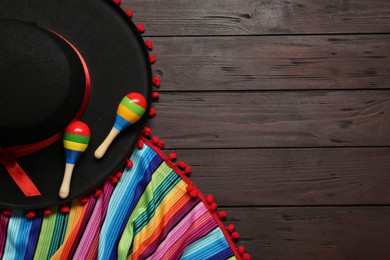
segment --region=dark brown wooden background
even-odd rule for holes
[[[133,22],[146,25],[145,39],[152,39],[157,60],[153,68],[154,74],[161,76],[160,101],[156,104],[157,116],[150,123],[154,133],[166,142],[166,152],[175,151],[180,159],[192,166],[191,179],[204,194],[212,193],[221,208],[229,213],[226,223],[234,223],[241,236],[237,245],[243,245],[254,259],[390,259],[390,1],[386,0],[191,0],[123,0],[121,7],[134,11]]]

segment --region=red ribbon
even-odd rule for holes
[[[62,137],[62,131],[42,141],[31,144],[16,146],[5,148],[0,147],[0,162],[5,168],[26,197],[40,196],[41,194],[38,189],[22,168],[17,162],[16,159],[35,152],[47,147]],[[77,120],[81,117],[85,110],[88,103],[89,98],[90,94],[90,77],[88,69],[85,61],[79,51],[67,40],[58,33],[51,31],[58,36],[66,42],[71,46],[78,56],[82,64],[85,73],[85,77],[86,81],[83,101],[79,110],[75,116],[73,120]]]

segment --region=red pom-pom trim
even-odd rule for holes
[[[209,194],[206,196],[206,200],[208,204],[212,204],[214,201],[214,196],[210,194]]]
[[[231,233],[234,232],[235,228],[236,227],[232,224],[228,224],[230,225],[226,226],[226,230]]]
[[[216,210],[218,206],[216,202],[212,202],[214,203],[211,203],[210,208],[210,210],[215,211],[216,211]]]
[[[137,147],[138,149],[142,149],[144,145],[144,142],[141,140],[140,139],[137,143]]]
[[[7,217],[11,217],[12,213],[12,211],[10,210],[3,210],[2,212],[3,216]]]
[[[154,117],[156,114],[156,109],[154,108],[150,108],[149,115],[150,117]]]
[[[152,92],[152,99],[156,99],[155,100],[159,99],[160,95],[158,92]]]
[[[173,161],[177,159],[177,154],[173,152],[169,153],[167,158],[172,161]]]
[[[115,4],[120,5],[121,4],[121,0],[113,0]]]
[[[187,166],[187,164],[182,161],[181,161],[177,163],[176,162],[176,166],[181,169],[185,169]]]
[[[85,204],[89,201],[89,198],[87,197],[82,197],[79,199],[80,203]]]
[[[43,211],[43,215],[45,216],[49,216],[48,215],[52,214],[52,210],[50,209],[46,209]]]
[[[244,246],[239,246],[237,249],[237,251],[241,254],[239,255],[244,255],[245,254],[245,250]]]
[[[227,217],[227,213],[225,211],[222,211],[218,212],[218,217],[221,219],[223,219]]]
[[[158,88],[160,87],[161,83],[161,81],[160,77],[156,76],[155,75],[152,79],[153,84]]]
[[[249,254],[247,253],[246,252],[243,256],[243,260],[250,260],[251,258]]]
[[[235,232],[234,231],[231,235],[232,239],[236,239],[235,240],[240,238],[240,237],[239,233]]]
[[[139,24],[137,25],[137,29],[140,33],[144,33],[145,32],[145,28],[143,24]]]
[[[69,213],[70,211],[70,207],[66,205],[65,205],[61,207],[60,212],[63,213]]]
[[[153,54],[151,54],[149,55],[150,61],[152,64],[156,62],[157,59],[155,55]]]
[[[128,159],[126,161],[126,166],[128,169],[133,167],[133,165],[134,165],[132,160]]]
[[[116,178],[120,179],[123,175],[124,174],[120,171],[118,171],[115,175]]]
[[[150,40],[146,40],[145,42],[145,46],[150,50],[154,49],[153,48],[153,45],[151,41]]]
[[[145,126],[143,130],[143,135],[147,137],[150,137],[152,133],[152,132],[151,128]]]
[[[110,179],[111,184],[115,185],[116,184],[119,182],[118,178],[114,176],[113,175]]]
[[[157,145],[159,141],[159,138],[157,136],[153,136],[151,140],[151,142],[155,145]]]
[[[189,175],[191,173],[191,169],[188,165],[187,168],[186,166],[183,172],[185,173],[183,174]]]
[[[32,211],[30,211],[26,213],[26,217],[30,219],[35,217],[36,215],[36,213]]]
[[[159,140],[157,144],[157,146],[161,149],[163,149],[165,145],[165,142],[163,140]]]
[[[196,190],[194,190],[189,193],[189,194],[191,198],[195,198],[199,195],[198,194]]]
[[[125,11],[125,12],[128,17],[130,18],[134,15],[133,14],[132,10],[128,9]]]
[[[94,198],[97,198],[95,199],[99,198],[102,193],[102,190],[101,189],[97,189],[96,191],[95,189],[94,196],[93,194]]]
[[[194,187],[191,185],[187,185],[186,190],[188,192],[190,192],[194,190]]]

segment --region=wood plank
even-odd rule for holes
[[[220,206],[251,206],[322,205],[347,205],[390,204],[390,148],[327,148],[319,149],[223,149],[181,150],[177,152],[180,161],[184,161],[191,166],[192,172],[190,178],[203,194],[212,193]]]
[[[363,0],[319,0],[315,1],[309,0],[270,1],[266,0],[223,0],[219,1],[199,0],[195,1],[189,0],[165,0],[161,1],[151,0],[136,1],[122,0],[123,9],[131,8],[134,12],[133,21],[141,22],[146,25],[148,35],[242,35],[275,34],[350,33],[362,33],[373,32],[377,33],[390,32],[390,2],[386,0],[373,0],[369,1]]]
[[[241,90],[282,90],[305,89],[368,89],[389,88],[390,74],[390,35],[379,35],[361,36],[352,35],[348,36],[300,36],[282,37],[278,36],[258,37],[203,37],[153,38],[154,48],[153,52],[157,57],[157,62],[153,66],[154,74],[162,77],[162,84],[161,91],[178,91]]]
[[[227,208],[228,217],[226,224],[233,223],[241,237],[236,245],[243,245],[254,259],[297,259],[301,260],[308,259],[390,259],[390,253],[390,223],[388,219],[390,212],[390,207],[325,207],[297,208]]]
[[[390,146],[390,91],[320,91],[244,92],[186,93],[162,93],[160,101],[153,105],[157,110],[157,117],[149,123],[156,133],[161,133],[161,138],[166,139],[167,148],[250,148],[273,147],[372,146]]]

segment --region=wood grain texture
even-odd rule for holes
[[[153,52],[158,58],[157,63],[153,66],[154,74],[162,77],[162,84],[161,91],[205,91],[216,90],[220,91],[239,90],[279,90],[312,89],[370,89],[383,88],[390,89],[390,35],[378,35],[374,36],[316,36],[304,37],[300,36],[282,37],[271,36],[267,37],[217,37],[152,38],[155,45]]]
[[[252,254],[254,259],[330,259],[334,260],[341,259],[389,259],[390,253],[390,223],[388,219],[390,212],[390,207],[363,207],[320,207],[262,208],[224,208],[228,213],[227,223],[233,223],[241,236],[237,244],[244,245],[247,251]]]
[[[355,148],[287,149],[231,149],[181,150],[177,152],[179,159],[184,161],[190,165],[192,170],[191,179],[203,193],[212,193],[220,206],[272,206],[315,205],[347,205],[390,204],[390,175],[388,169],[390,169],[390,148]]]
[[[140,1],[122,0],[122,5],[125,9],[130,8],[135,12],[134,19],[145,24],[147,35],[159,35],[163,36],[182,35],[248,35],[271,34],[312,34],[325,33],[329,34],[336,33],[377,33],[390,32],[389,14],[390,2],[386,0],[375,0],[371,1],[361,0],[293,0],[285,1],[279,0],[275,1],[263,0],[227,0],[219,1],[199,0],[195,1],[189,0],[146,0]]]
[[[251,92],[165,93],[161,97],[162,101],[154,105],[157,109],[157,116],[150,124],[157,134],[162,132],[168,148],[245,148],[278,147],[369,146],[390,146],[390,91],[321,91],[279,92]]]

